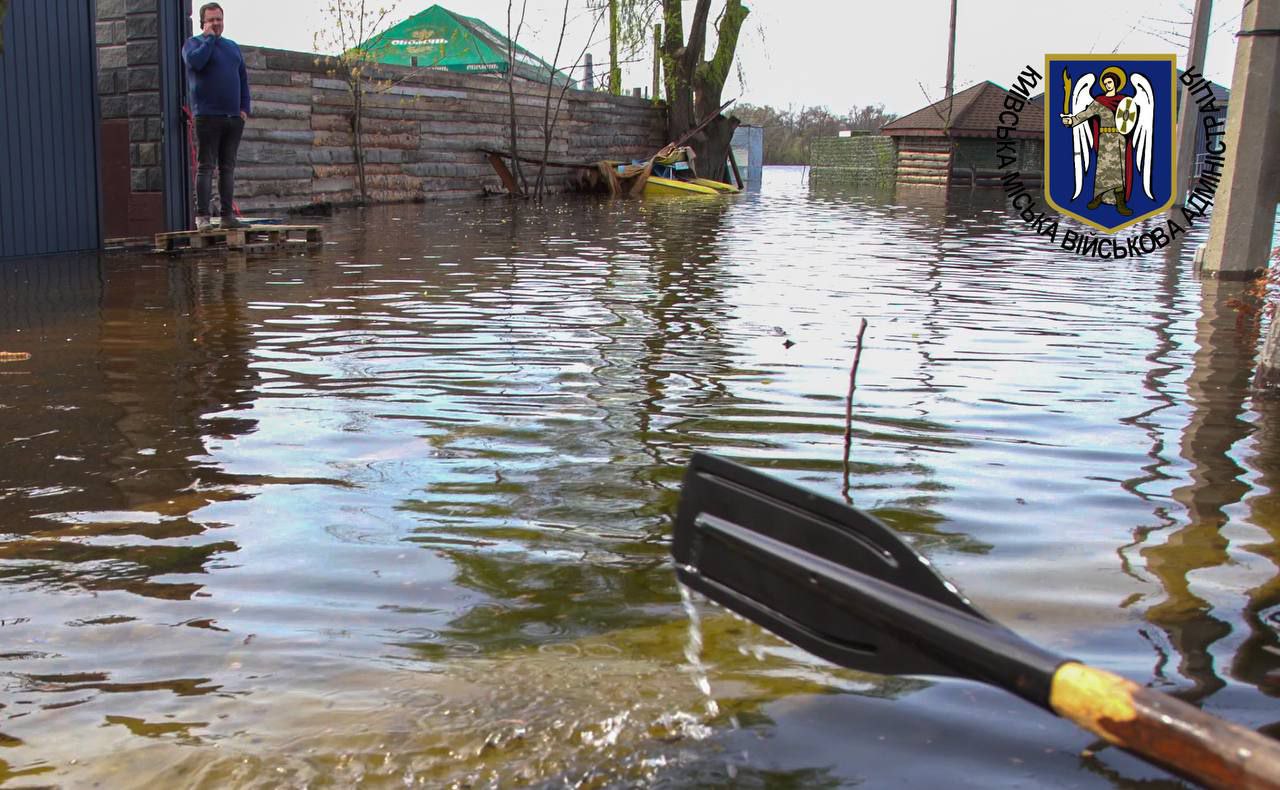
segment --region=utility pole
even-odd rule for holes
[[[1223,177],[1224,198],[1217,202],[1211,218],[1209,240],[1196,256],[1203,272],[1226,276],[1239,272],[1256,275],[1267,271],[1276,207],[1280,197],[1280,94],[1276,91],[1275,76],[1280,70],[1280,0],[1255,0],[1245,6],[1239,32],[1226,129],[1227,158]],[[1280,321],[1272,320],[1253,384],[1256,395],[1269,398],[1280,397]]]
[[[1195,154],[1195,141],[1200,118],[1194,102],[1182,91],[1181,109],[1178,116],[1174,206],[1182,206],[1191,184]],[[1184,71],[1194,68],[1203,72],[1212,6],[1212,0],[1196,0],[1192,21],[1187,56],[1182,67]]]
[[[1215,192],[1207,242],[1196,253],[1196,264],[1202,276],[1228,279],[1253,279],[1266,272],[1269,265],[1277,202],[1280,197],[1280,97],[1275,78],[1280,69],[1280,0],[1254,0],[1245,4],[1239,32],[1225,130],[1225,159],[1220,183]],[[1280,372],[1280,357],[1263,362]],[[1272,344],[1280,352],[1280,344]]]
[[[948,55],[947,58],[945,95],[948,100],[953,96],[954,83],[954,62],[956,34],[957,0],[951,0]]]
[[[951,0],[949,32],[945,90],[946,114],[944,121],[944,131],[949,134],[953,110],[954,74],[954,62],[956,35],[957,0]],[[951,159],[953,164],[957,144],[952,140],[951,147]]]

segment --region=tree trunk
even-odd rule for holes
[[[721,95],[729,74],[740,31],[749,11],[740,0],[726,0],[724,12],[720,19],[716,50],[710,60],[703,61],[711,0],[697,0],[688,42],[683,42],[683,23],[680,0],[663,0],[665,33],[663,44],[663,59],[668,106],[668,139],[675,141],[707,119],[717,114],[722,103]],[[720,116],[687,142],[695,151],[699,176],[723,180],[733,131],[739,124],[738,120]]]
[[[512,13],[514,6],[514,0],[508,0],[507,19],[507,68],[504,75],[507,86],[509,105],[509,133],[512,171],[520,190],[519,195],[525,195],[528,190],[528,183],[522,168],[518,142],[519,130],[514,89],[514,81],[517,61],[515,54],[516,42],[522,29],[527,3],[522,1],[521,17],[514,33],[512,29]]]
[[[527,181],[520,163],[520,158],[518,140],[518,124],[513,79],[514,65],[510,65],[506,76],[507,81],[509,104],[509,135],[512,160],[512,169],[520,188],[521,196],[527,191]]]
[[[622,90],[621,83],[621,74],[618,56],[618,40],[620,35],[618,0],[609,0],[609,16],[610,38],[609,52],[610,56],[609,83],[609,92],[613,95],[621,95]]]
[[[732,183],[728,173],[728,157],[734,131],[740,124],[738,118],[721,116],[713,121],[695,137],[694,149],[696,156],[695,166],[700,177],[728,183]]]
[[[353,133],[353,153],[355,161],[358,188],[362,205],[368,203],[368,196],[365,167],[365,155],[362,137],[363,117],[363,88],[358,76],[352,85],[354,98],[352,123]]]

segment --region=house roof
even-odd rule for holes
[[[994,138],[998,126],[1005,125],[1000,120],[1000,113],[1007,111],[1003,103],[1010,92],[991,81],[984,81],[952,95],[951,100],[943,99],[885,125],[881,133],[892,136],[938,136]],[[1014,138],[1043,138],[1044,104],[1042,95],[1030,98],[1018,116],[1017,128],[1011,133]],[[949,131],[946,122],[949,107],[951,120]]]

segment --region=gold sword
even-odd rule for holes
[[[1072,80],[1070,79],[1066,65],[1063,69],[1064,95],[1064,108],[1063,113],[1067,115],[1071,115],[1071,106],[1070,101]]]

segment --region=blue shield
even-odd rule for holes
[[[1113,233],[1168,209],[1175,196],[1176,69],[1174,55],[1050,55],[1046,56],[1044,196],[1056,210],[1104,232]]]

